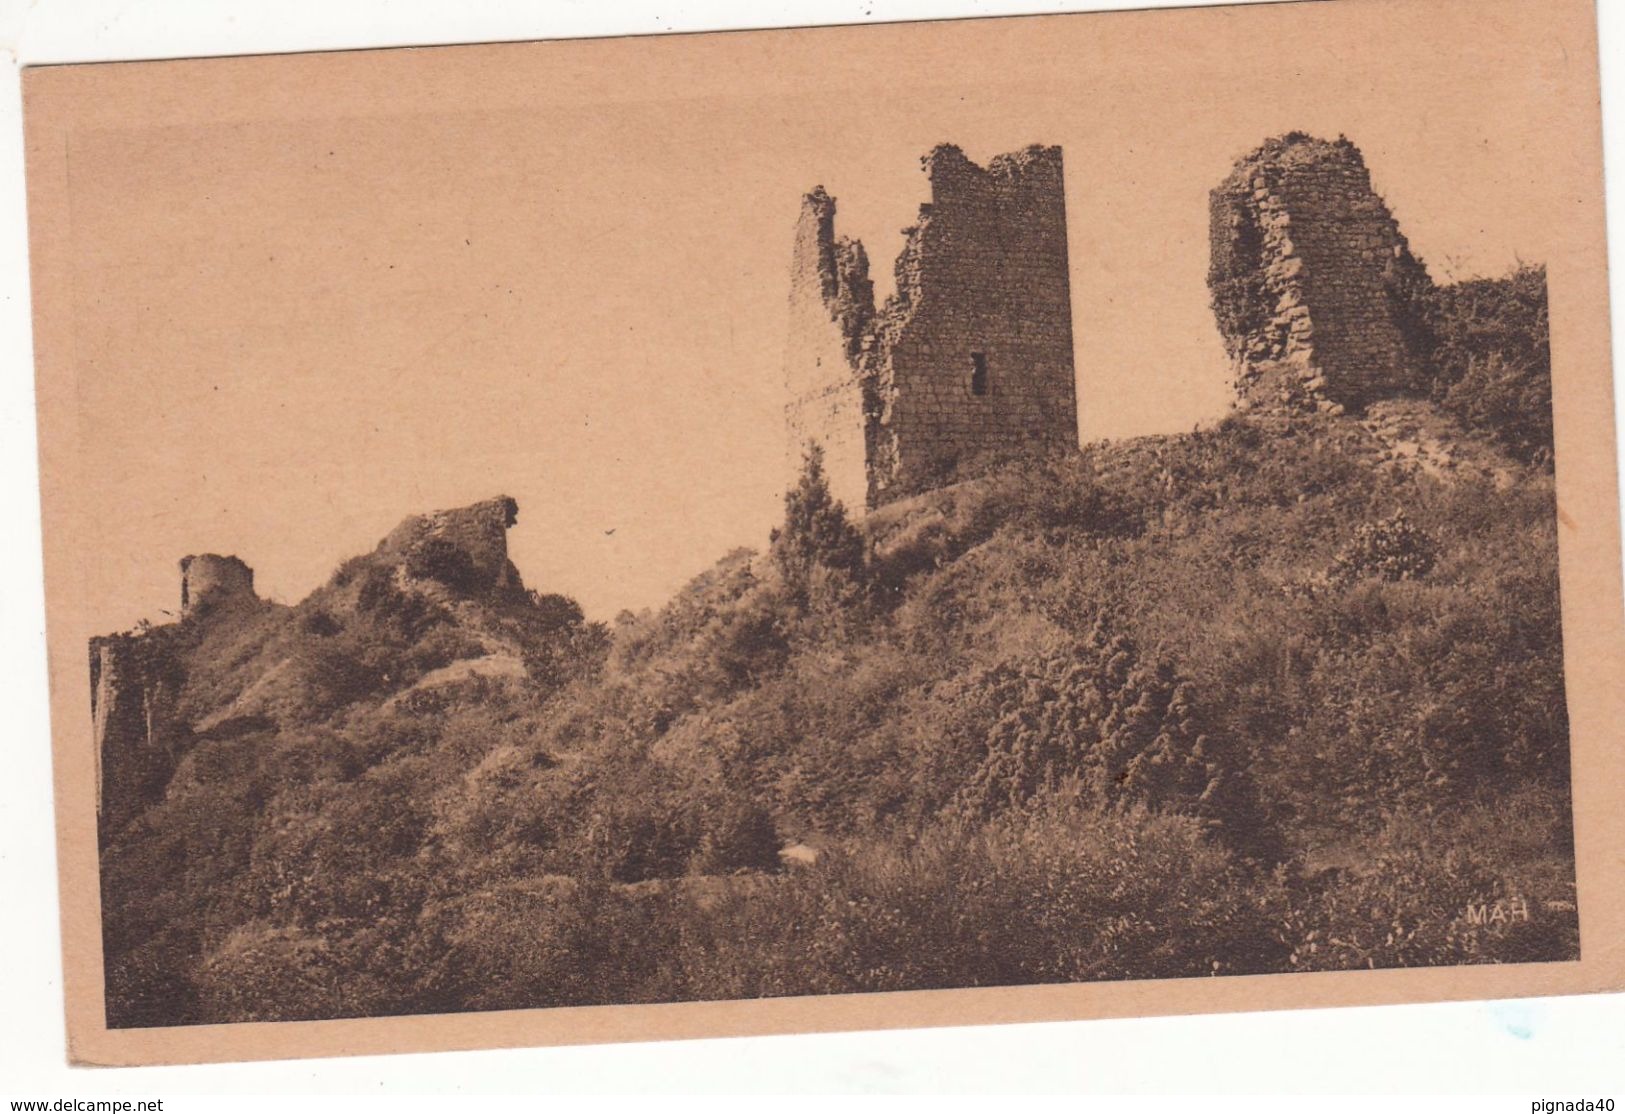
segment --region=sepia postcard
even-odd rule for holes
[[[1594,8],[1585,0],[1332,0],[1328,2],[28,68],[24,84],[54,756],[70,1055],[83,1064],[161,1063],[1548,995],[1625,988],[1625,671]]]

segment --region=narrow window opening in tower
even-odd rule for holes
[[[970,389],[972,394],[976,396],[984,396],[988,394],[989,386],[987,363],[985,354],[980,352],[973,352],[971,356],[972,362],[972,370],[970,380]]]

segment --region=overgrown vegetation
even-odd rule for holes
[[[1431,339],[1430,362],[1435,371],[1430,394],[1469,428],[1486,431],[1519,460],[1550,466],[1553,452],[1551,361],[1546,269],[1542,266],[1522,265],[1501,279],[1475,279],[1435,289],[1426,316]]]
[[[598,627],[557,595],[445,599],[363,559],[298,607],[237,615],[194,630],[184,709],[191,724],[236,707],[236,729],[196,730],[165,793],[116,838],[103,858],[111,1024],[141,1025],[1083,980],[1560,959],[1577,954],[1552,476],[1528,467],[1505,487],[1380,468],[1370,438],[1353,419],[1279,415],[1044,459],[968,466],[955,484],[852,523],[811,457],[767,554],[731,553],[659,610]],[[462,585],[458,559],[442,554],[407,575]],[[523,669],[480,672],[494,657],[520,659]]]

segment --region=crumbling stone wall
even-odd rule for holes
[[[259,719],[269,699],[284,699],[289,689],[266,689],[264,684],[291,663],[286,659],[206,717],[197,720],[196,696],[186,688],[201,675],[208,684],[209,665],[198,655],[210,652],[209,634],[231,629],[253,607],[271,608],[254,594],[254,570],[237,557],[203,553],[180,560],[182,621],[93,638],[88,642],[99,834],[104,845],[139,812],[160,797],[182,755],[198,739],[232,722]],[[506,533],[516,523],[518,508],[514,499],[502,495],[470,506],[406,518],[375,550],[395,577],[413,578],[419,568],[433,577],[452,567],[465,592],[524,592],[520,575],[508,556]],[[417,581],[420,592],[444,591],[429,580]]]
[[[850,506],[872,507],[926,487],[954,461],[977,452],[1076,447],[1078,428],[1061,151],[1036,145],[977,166],[955,146],[941,145],[922,159],[932,189],[896,263],[897,292],[877,314],[862,245],[834,235],[835,202],[820,187],[804,198],[792,268],[790,341],[787,353],[787,431],[794,465],[808,440],[822,443],[833,492]]]
[[[184,677],[166,634],[172,627],[92,638],[90,645],[90,663],[94,752],[96,759],[98,828],[103,844],[160,790],[171,772],[176,756],[177,730],[172,718]]]
[[[1431,285],[1423,265],[1414,257],[1384,201],[1372,190],[1369,172],[1358,149],[1344,137],[1329,142],[1296,132],[1267,142],[1242,160],[1210,197],[1210,289],[1216,318],[1234,369],[1239,406],[1288,404],[1338,412],[1422,387],[1421,306]]]
[[[863,341],[874,318],[874,294],[865,251],[860,243],[834,235],[835,200],[820,186],[804,197],[796,230],[791,272],[790,313],[785,364],[789,401],[786,408],[788,467],[792,484],[809,441],[823,447],[825,471],[833,496],[855,512],[869,505],[868,449],[873,390],[867,403],[861,357]]]
[[[253,587],[253,569],[235,556],[189,555],[179,562],[181,577],[181,616],[186,622],[91,638],[89,646],[94,751],[96,759],[98,829],[103,843],[160,794],[172,771],[190,730],[178,715],[180,697],[187,678],[181,656],[208,617],[228,613],[240,605],[259,603]]]
[[[229,602],[255,599],[252,569],[237,557],[211,554],[185,556],[179,563],[182,577],[181,594],[181,612],[183,617],[209,610]]]

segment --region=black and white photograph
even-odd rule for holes
[[[1586,4],[1337,2],[30,69],[26,74],[48,598],[65,891],[95,918],[73,941],[91,982],[69,986],[97,1032],[945,991],[1166,982],[1185,1011],[1249,1007],[1261,976],[1307,976],[1305,1002],[1472,997],[1476,984],[1378,982],[1396,972],[1496,969],[1504,994],[1600,988],[1591,924],[1619,926],[1619,897],[1584,886],[1576,798],[1618,746],[1618,545],[1607,371],[1597,140],[1567,113],[1596,83]]]

